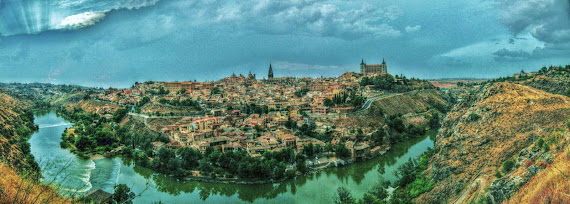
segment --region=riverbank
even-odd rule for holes
[[[206,201],[226,203],[292,203],[301,200],[312,203],[331,203],[333,195],[338,187],[343,186],[349,189],[356,198],[362,197],[380,178],[394,183],[398,178],[392,173],[410,158],[414,158],[422,154],[428,148],[433,147],[433,141],[429,137],[415,138],[396,144],[387,152],[383,155],[366,161],[358,162],[338,168],[328,168],[316,170],[297,176],[293,179],[288,179],[261,184],[261,183],[245,185],[228,183],[216,183],[194,180],[182,180],[156,173],[150,169],[135,165],[132,161],[118,157],[112,158],[102,158],[97,156],[96,159],[81,160],[71,152],[60,147],[61,134],[67,126],[60,126],[54,127],[53,124],[63,124],[68,122],[52,113],[35,118],[35,123],[42,127],[29,141],[32,153],[40,165],[44,182],[53,180],[60,187],[63,195],[74,192],[89,192],[95,189],[101,189],[111,193],[115,184],[126,184],[137,194],[143,192],[142,196],[134,199],[133,203],[151,203],[157,201],[161,201],[165,203],[178,203],[182,198],[185,202],[198,203]],[[53,177],[61,170],[67,177]]]
[[[248,179],[233,177],[234,178],[229,178],[206,176],[192,176],[195,175],[200,175],[200,172],[196,171],[191,175],[181,177],[177,177],[173,175],[164,174],[156,171],[149,168],[153,173],[170,177],[176,180],[185,181],[191,181],[204,182],[216,184],[230,184],[245,185],[268,184],[280,183],[288,180],[296,178],[299,176],[307,176],[331,168],[341,168],[347,166],[358,165],[359,163],[369,161],[389,153],[392,147],[387,145],[383,150],[379,150],[377,154],[367,157],[363,160],[354,162],[349,159],[341,159],[334,157],[319,157],[323,155],[330,155],[333,153],[323,153],[317,156],[318,159],[308,159],[306,160],[308,171],[304,173],[297,171],[295,172],[294,176],[281,178],[282,179]],[[123,158],[120,152],[122,146],[112,151],[114,154],[106,153],[102,155],[98,153],[89,157],[93,160],[109,158],[110,159],[117,157]],[[412,138],[409,140],[417,140],[435,136],[437,134],[437,130],[431,130],[426,132],[426,134],[420,137]],[[403,141],[391,146],[399,146],[406,141]]]

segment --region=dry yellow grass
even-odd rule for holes
[[[559,153],[554,162],[548,167],[540,172],[532,178],[532,180],[527,183],[517,191],[517,193],[506,203],[511,203],[515,204],[522,203],[570,203],[570,158],[567,151]]]
[[[443,127],[438,135],[435,146],[441,149],[440,153],[436,154],[432,163],[437,163],[435,172],[439,173],[449,169],[449,174],[441,178],[432,191],[423,195],[414,201],[419,203],[452,202],[458,197],[465,187],[469,185],[477,178],[485,177],[491,180],[478,188],[487,189],[495,178],[495,174],[500,168],[503,162],[516,156],[520,151],[532,144],[535,138],[548,136],[553,131],[564,126],[564,122],[570,115],[570,98],[560,95],[553,94],[526,86],[508,83],[496,83],[483,88],[481,92],[455,107],[447,116],[443,123]],[[471,115],[477,115],[479,119],[471,119]],[[477,190],[471,193],[481,194]],[[466,196],[473,198],[475,194]],[[433,175],[433,171],[428,172]]]
[[[35,183],[21,177],[12,169],[3,164],[0,163],[0,203],[20,203],[24,204],[31,203],[71,203],[69,200],[59,195],[51,188],[45,185],[39,183]]]

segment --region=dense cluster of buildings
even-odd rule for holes
[[[197,101],[201,107],[201,115],[181,115],[175,123],[162,125],[155,129],[169,135],[172,141],[166,144],[158,142],[153,145],[158,148],[164,146],[172,148],[189,147],[202,151],[209,147],[213,147],[224,151],[245,150],[252,156],[260,156],[263,152],[290,148],[301,151],[304,145],[309,143],[318,144],[324,147],[325,142],[309,137],[302,137],[295,131],[304,125],[314,128],[315,132],[322,134],[326,132],[337,139],[351,134],[347,127],[335,126],[335,120],[360,107],[353,107],[350,102],[350,97],[346,99],[347,103],[330,106],[325,106],[324,101],[349,92],[353,95],[362,96],[359,83],[363,76],[386,74],[386,66],[385,62],[378,68],[374,65],[363,65],[365,74],[353,73],[346,73],[337,78],[297,78],[287,77],[275,78],[272,65],[269,66],[268,76],[267,80],[257,80],[255,75],[250,73],[246,76],[233,74],[229,77],[213,82],[154,82],[136,83],[131,89],[110,89],[96,96],[96,100],[103,100],[126,105],[137,105],[146,96],[150,100],[140,114],[152,114],[154,110],[173,108],[166,104],[161,104],[160,99],[173,100],[190,100]],[[358,155],[368,155],[371,150],[370,146],[367,142],[353,143],[347,143],[352,149],[354,159],[358,159]]]

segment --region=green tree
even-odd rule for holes
[[[183,147],[177,151],[177,153],[182,161],[182,167],[189,170],[197,168],[199,164],[198,160],[202,159],[202,154],[197,150],[191,149],[193,148]]]
[[[306,155],[310,158],[312,158],[315,152],[314,151],[314,147],[312,143],[310,143],[303,146],[303,151],[305,154]]]
[[[363,97],[361,96],[355,96],[351,101],[352,105],[355,107],[359,107],[363,105],[365,101]]]
[[[469,120],[472,121],[476,121],[481,117],[479,115],[475,113],[471,113],[470,115],[469,113]]]
[[[93,141],[89,138],[87,136],[79,135],[76,142],[75,141],[75,146],[79,149],[77,150],[84,151],[90,149],[93,145]]]
[[[378,146],[382,145],[383,143],[384,138],[386,134],[384,130],[381,128],[380,127],[377,131],[372,134],[372,138],[371,138],[373,143]]]
[[[113,121],[115,121],[117,123],[121,122],[121,121],[129,111],[129,110],[125,109],[127,108],[123,108],[118,110],[113,113]]]
[[[296,166],[297,170],[303,173],[307,172],[307,167],[305,163],[306,157],[305,155],[301,154],[297,154],[295,160],[296,158]]]
[[[351,156],[351,153],[349,149],[343,144],[337,144],[335,147],[335,152],[337,156],[342,158],[346,158]]]
[[[432,128],[438,128],[440,126],[439,121],[440,120],[439,117],[439,113],[435,112],[436,113],[433,113],[428,122],[429,127]]]
[[[117,203],[123,203],[130,204],[134,203],[132,201],[135,197],[135,195],[127,185],[123,184],[119,184],[114,187],[115,192],[114,193],[112,196],[113,201],[114,201]]]
[[[219,87],[214,87],[211,92],[213,94],[220,94],[221,91],[220,91]]]
[[[325,106],[330,107],[334,106],[335,104],[335,102],[333,100],[326,98],[323,102]]]
[[[502,166],[502,170],[504,174],[506,174],[511,171],[515,164],[515,162],[511,159],[508,160],[504,162],[503,162]]]
[[[339,187],[337,190],[337,194],[334,198],[334,203],[337,204],[352,204],[356,203],[349,190],[344,187]]]

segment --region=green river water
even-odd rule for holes
[[[360,198],[382,177],[386,180],[393,182],[397,179],[393,174],[396,169],[410,158],[419,156],[430,147],[433,147],[433,140],[428,136],[405,142],[396,145],[384,155],[368,161],[360,162],[343,167],[326,169],[316,173],[291,179],[280,183],[253,185],[220,184],[192,181],[180,181],[164,176],[154,174],[151,170],[137,166],[120,158],[89,160],[82,160],[69,151],[60,147],[61,135],[65,128],[72,127],[69,122],[53,113],[42,115],[36,115],[35,123],[41,128],[30,138],[31,151],[42,169],[43,181],[48,183],[52,181],[60,187],[60,191],[64,194],[81,194],[96,189],[101,189],[112,193],[114,184],[127,184],[136,194],[143,193],[135,199],[133,203],[151,203],[159,200],[165,203],[271,203],[331,203],[337,188],[343,186],[350,190],[355,198]],[[384,167],[385,172],[381,175],[378,171],[380,166]]]

